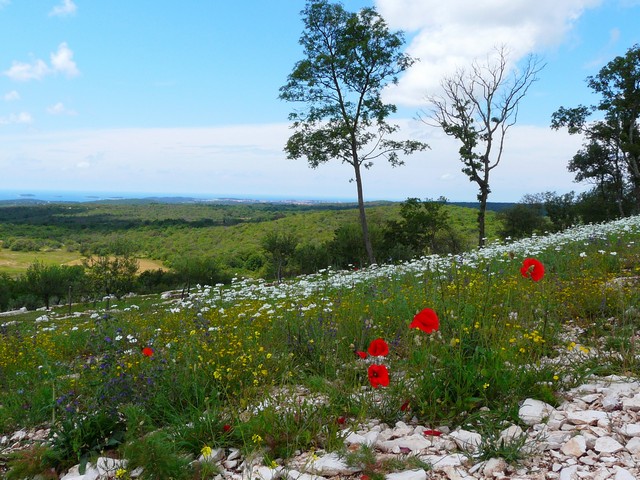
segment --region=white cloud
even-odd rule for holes
[[[33,119],[31,115],[27,112],[22,112],[17,114],[11,114],[7,117],[0,117],[0,125],[19,124],[29,124],[33,123]]]
[[[57,5],[50,11],[49,16],[67,16],[75,14],[77,7],[72,0],[62,0],[61,4]]]
[[[59,45],[57,52],[51,54],[51,63],[54,71],[56,72],[62,73],[69,77],[77,76],[80,73],[73,59],[73,52],[68,47],[67,43],[65,41]]]
[[[467,66],[475,59],[486,56],[496,45],[506,45],[510,51],[512,60],[516,61],[530,53],[535,53],[559,44],[585,10],[599,5],[603,0],[540,0],[534,3],[529,0],[487,0],[480,2],[470,2],[466,0],[452,0],[445,2],[438,0],[375,0],[378,10],[392,28],[415,33],[407,49],[410,55],[420,60],[400,79],[399,85],[388,90],[389,101],[412,106],[423,104],[425,95],[432,93],[439,87],[442,78],[453,73],[457,67]]]
[[[42,59],[36,59],[29,63],[14,61],[11,67],[2,73],[13,80],[20,81],[41,80],[46,76],[59,73],[66,75],[68,77],[73,77],[78,75],[79,71],[73,59],[73,53],[65,41],[58,46],[58,50],[50,54],[51,66],[47,65]]]
[[[76,112],[65,107],[65,105],[61,102],[59,102],[47,108],[47,112],[52,115],[68,115],[72,116],[77,114]]]
[[[7,92],[3,97],[4,100],[8,102],[13,101],[19,100],[20,98],[20,96],[18,92],[14,90],[13,91]]]

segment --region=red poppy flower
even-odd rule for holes
[[[372,387],[377,388],[381,386],[385,387],[389,385],[389,377],[387,367],[383,365],[371,365],[368,369],[368,377]]]
[[[365,359],[367,356],[366,352],[361,351],[357,351],[355,352],[360,358]]]
[[[527,278],[531,278],[533,281],[538,282],[543,278],[545,271],[544,265],[538,260],[534,258],[527,258],[523,261],[523,265],[520,270],[523,277]]]
[[[336,420],[339,425],[344,425],[346,422],[346,417],[342,416],[341,416],[336,419],[338,420]]]
[[[223,427],[223,431],[226,433],[230,431],[232,428],[229,424],[225,424]]]
[[[427,333],[431,333],[439,329],[439,320],[437,315],[435,311],[429,308],[425,308],[417,314],[415,315],[413,320],[409,326],[409,328],[417,328]]]
[[[147,357],[151,357],[154,353],[154,351],[152,348],[148,347],[144,347],[142,350],[142,354]]]
[[[435,430],[428,429],[423,432],[423,434],[426,436],[439,436],[443,433],[442,432]]]
[[[401,405],[400,410],[404,412],[410,409],[410,402],[411,401],[407,400]]]
[[[368,348],[368,353],[372,356],[384,356],[388,355],[389,351],[388,344],[381,338],[373,340],[370,344]]]

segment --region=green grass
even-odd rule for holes
[[[29,459],[15,460],[16,469],[37,458],[44,470],[54,461],[57,470],[107,450],[168,478],[184,468],[183,459],[196,457],[204,447],[237,447],[248,455],[262,451],[266,461],[284,461],[298,450],[340,450],[344,431],[372,418],[391,423],[416,417],[424,426],[467,425],[485,433],[484,455],[500,452],[515,462],[523,456],[518,442],[504,446],[492,441],[496,425],[518,422],[517,405],[528,396],[556,404],[558,392],[577,384],[591,374],[639,372],[637,348],[630,333],[640,329],[639,292],[633,279],[640,271],[640,222],[635,218],[619,223],[589,227],[546,238],[528,240],[453,257],[431,257],[414,263],[348,272],[325,272],[276,285],[253,280],[238,280],[228,287],[204,288],[183,304],[167,303],[153,296],[121,302],[111,311],[81,312],[66,318],[66,309],[55,310],[38,320],[35,314],[2,318],[0,350],[0,432],[50,424],[58,438],[46,452],[31,452]],[[439,330],[430,334],[408,327],[416,312],[431,307],[439,317]],[[519,273],[524,258],[534,255],[546,266],[545,277],[537,283]],[[367,374],[371,361],[387,367],[390,385],[372,389]],[[354,352],[363,351],[378,337],[390,345],[387,356],[363,359]],[[355,459],[376,475],[394,466],[372,465],[368,458]],[[205,474],[188,471],[191,478],[207,478]],[[153,356],[142,355],[143,347],[153,348]],[[613,345],[620,356],[604,353]]]

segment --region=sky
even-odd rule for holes
[[[278,99],[279,90],[303,53],[298,41],[303,30],[303,0],[197,0],[179,2],[140,0],[0,0],[0,192],[77,191],[253,198],[355,199],[352,167],[335,160],[312,170],[304,159],[288,160],[283,148],[291,132],[288,115],[296,106]],[[374,6],[393,30],[405,32],[405,52],[420,61],[402,75],[397,85],[386,89],[383,98],[399,107],[391,121],[401,126],[401,137],[425,141],[431,149],[405,158],[405,166],[394,168],[380,161],[363,174],[365,200],[447,197],[450,201],[476,201],[477,187],[462,173],[456,141],[418,119],[428,108],[427,97],[438,93],[442,79],[505,44],[514,65],[532,53],[546,64],[520,105],[518,121],[509,131],[501,164],[492,172],[490,201],[513,202],[530,193],[584,191],[592,186],[574,183],[566,164],[581,146],[582,139],[549,129],[551,114],[561,106],[589,105],[598,102],[584,80],[640,41],[640,0],[365,0],[344,0],[343,5],[349,12]]]

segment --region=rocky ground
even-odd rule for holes
[[[463,479],[492,479],[627,480],[640,479],[640,381],[631,378],[613,376],[596,379],[566,393],[564,402],[557,408],[534,399],[526,399],[520,407],[519,416],[526,429],[516,425],[505,426],[500,435],[506,445],[522,446],[523,459],[517,464],[509,464],[499,457],[479,462],[477,455],[487,441],[477,432],[441,427],[435,431],[411,422],[389,426],[373,421],[355,428],[345,428],[345,445],[347,453],[357,451],[365,445],[373,449],[378,465],[384,465],[386,460],[395,459],[407,467],[391,473],[382,471],[388,480]],[[335,453],[304,452],[282,465],[264,465],[261,458],[243,458],[238,450],[219,449],[195,461],[216,463],[220,471],[217,480],[317,480],[352,478],[357,480],[366,479],[362,469],[348,466],[344,458]],[[126,466],[118,460],[103,457],[80,476],[77,466],[60,478],[64,480],[98,480],[115,478],[115,471]],[[0,437],[0,458],[30,443],[46,440],[47,430],[21,431]],[[421,462],[410,462],[412,456]]]

